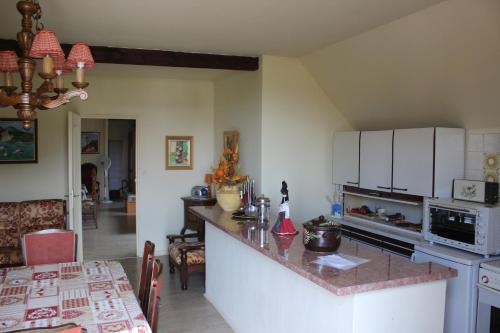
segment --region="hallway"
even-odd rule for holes
[[[84,226],[83,231],[83,244],[84,260],[93,260],[118,259],[136,257],[136,215],[126,215],[124,202],[120,201],[109,204],[99,204],[98,211],[98,230],[91,226]]]

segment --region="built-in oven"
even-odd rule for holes
[[[429,199],[425,201],[424,224],[424,238],[430,242],[443,244],[487,256],[487,255],[500,253],[500,214],[500,206],[491,206],[449,199]]]

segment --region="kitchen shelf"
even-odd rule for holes
[[[415,206],[422,206],[422,202],[410,201],[395,199],[365,194],[352,192],[346,191],[342,191],[341,194],[346,195],[350,195],[360,197],[375,199],[385,201],[398,203],[410,205]]]

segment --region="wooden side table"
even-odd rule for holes
[[[217,203],[215,198],[203,198],[199,199],[188,196],[189,197],[182,197],[184,204],[184,225],[181,231],[181,234],[185,234],[188,229],[199,233],[199,241],[204,241],[204,223],[205,221],[196,216],[189,211],[189,207],[196,206],[213,206]]]

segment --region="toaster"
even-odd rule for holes
[[[196,198],[207,198],[208,196],[208,188],[205,186],[193,186],[191,190],[191,197]]]

